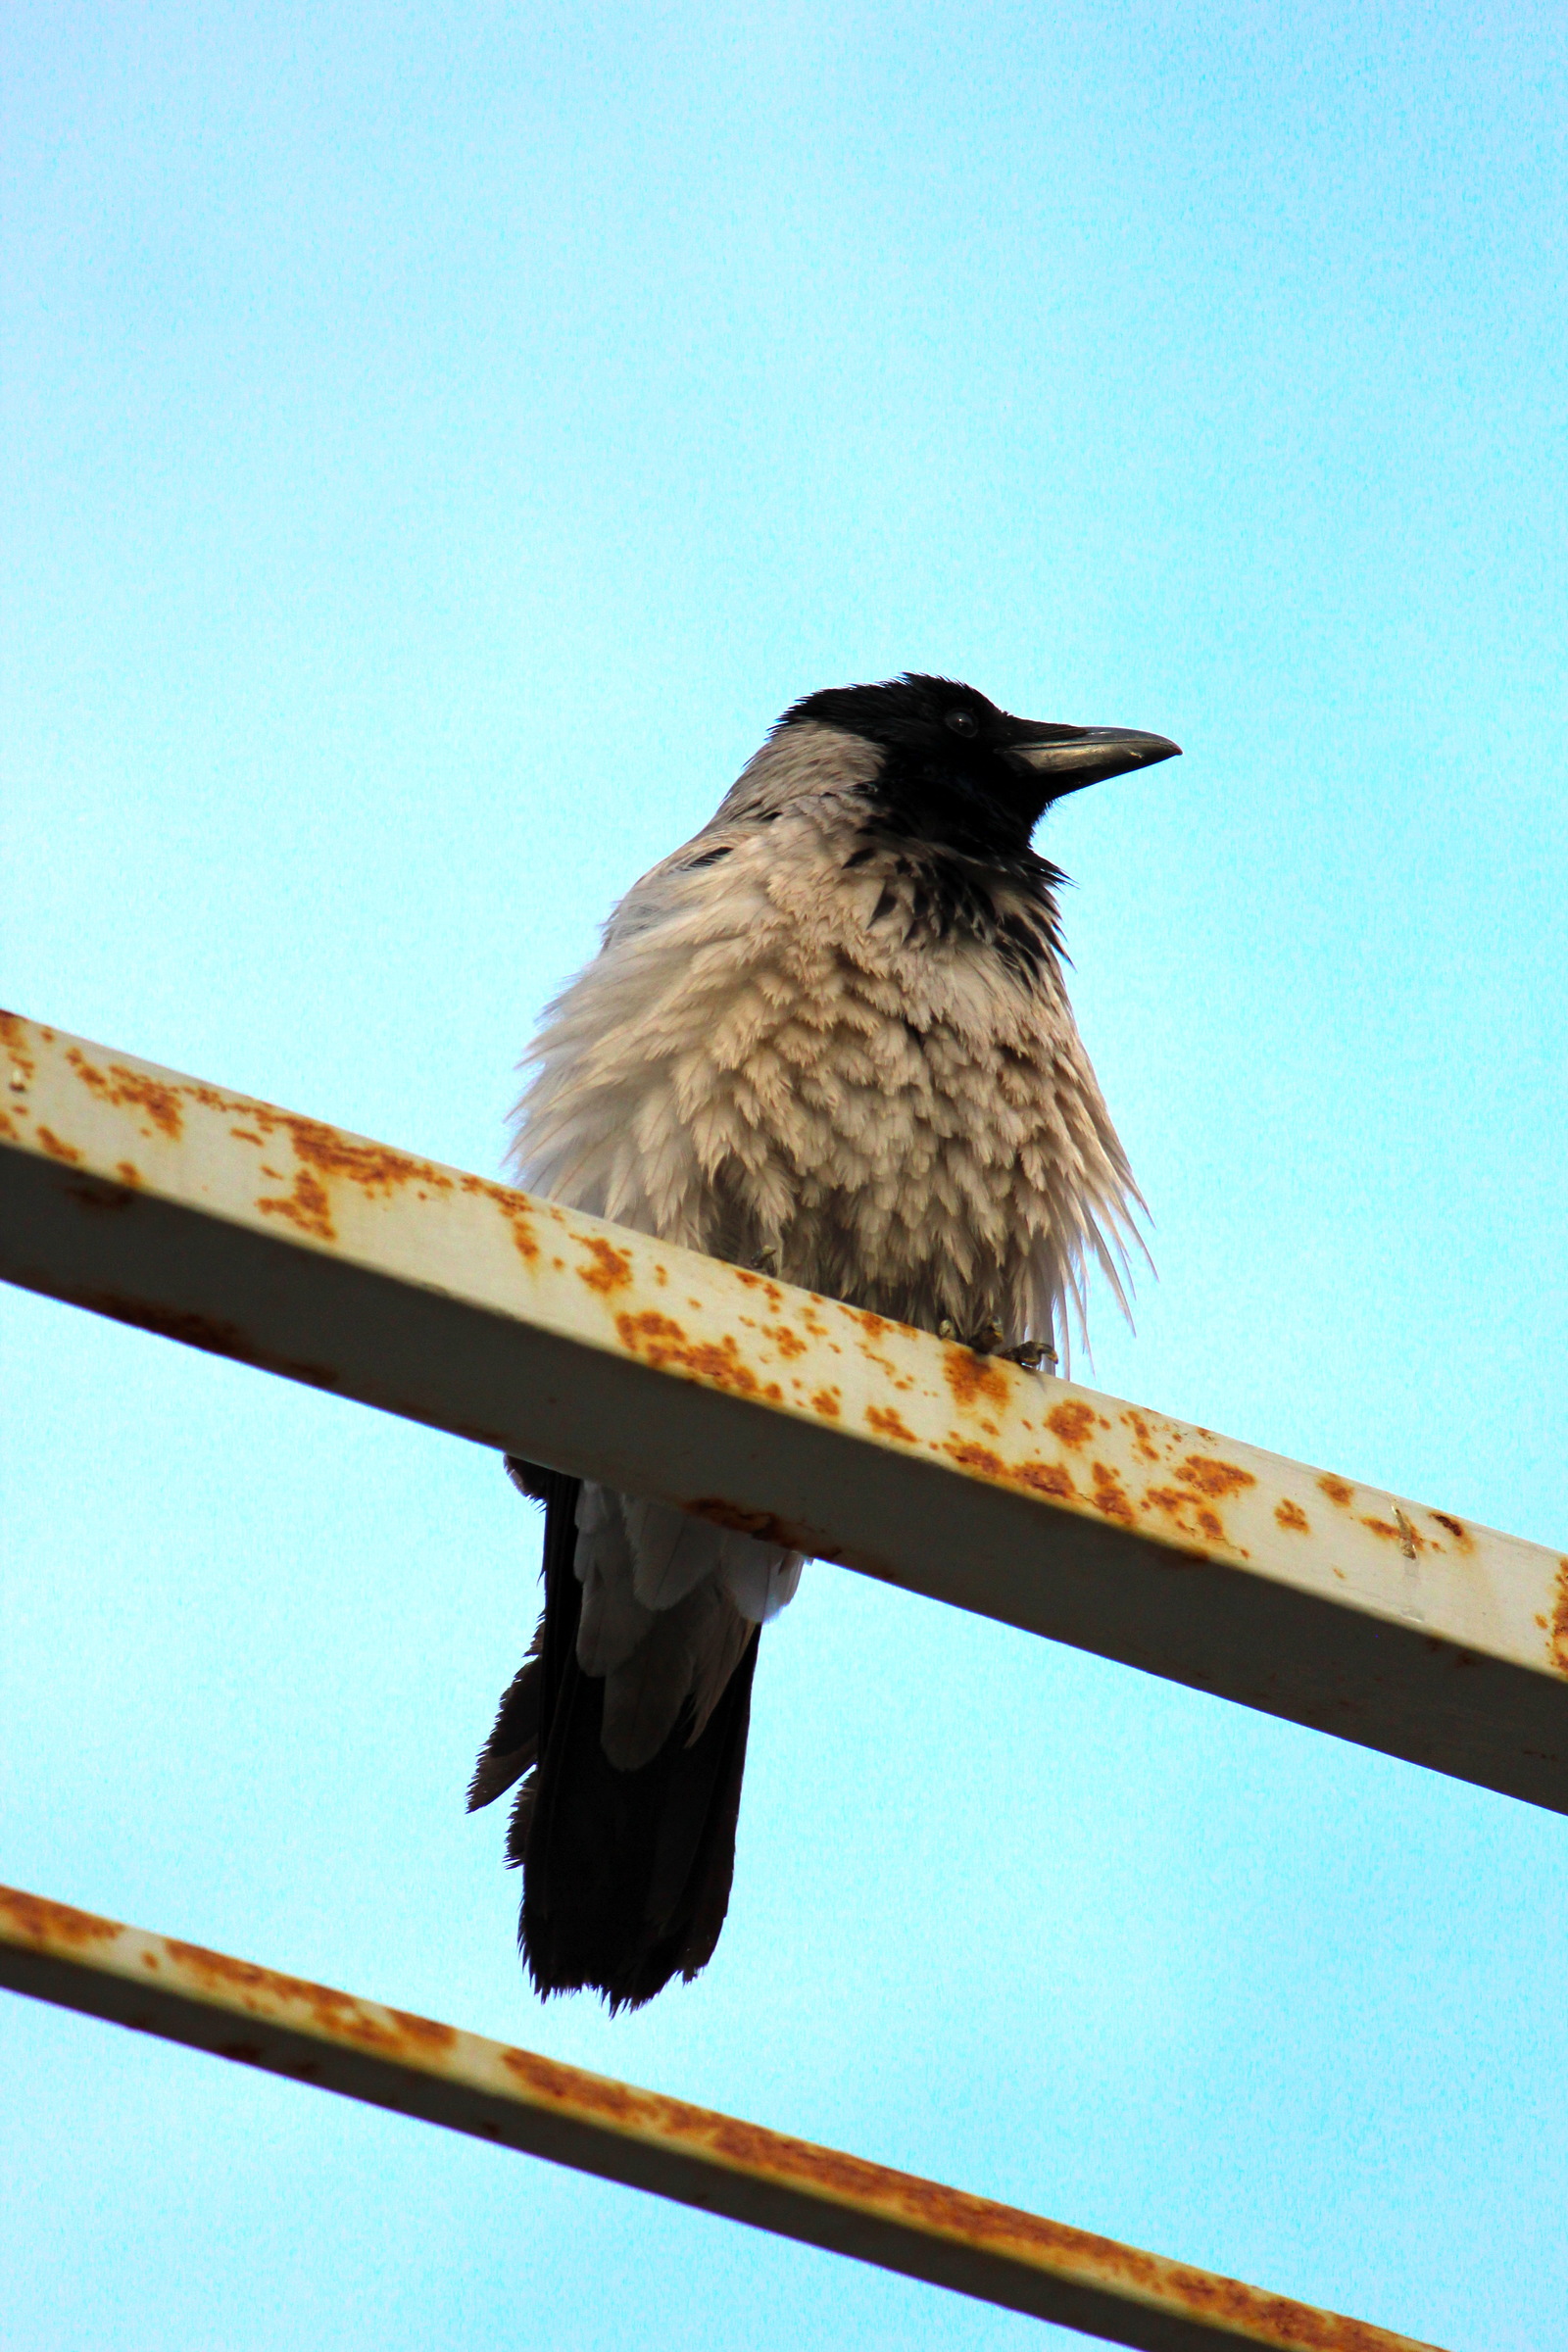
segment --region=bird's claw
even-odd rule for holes
[[[972,1333],[961,1337],[951,1318],[944,1317],[937,1326],[937,1336],[945,1341],[966,1346],[972,1352],[984,1356],[994,1356],[1015,1363],[1025,1370],[1037,1373],[1055,1366],[1057,1360],[1056,1351],[1049,1341],[1032,1341],[1005,1348],[1004,1328],[996,1318],[989,1318]]]

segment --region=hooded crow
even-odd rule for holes
[[[1139,1197],[1075,1024],[1064,986],[1056,893],[1064,877],[1030,847],[1035,826],[1054,800],[1178,754],[1160,735],[1020,720],[955,681],[910,675],[808,695],[786,711],[702,832],[634,885],[608,920],[599,955],[550,1007],[527,1058],[535,1073],[519,1106],[512,1160],[524,1187],[576,1208],[1026,1364],[1047,1362],[1096,1260],[1116,1292]],[[511,1818],[508,1858],[523,1870],[520,1945],[540,1994],[593,1986],[616,2009],[650,2000],[677,1971],[689,1982],[710,1958],[727,1908],[759,1628],[794,1595],[801,1555],[584,1480],[510,1460],[514,1483],[545,1506],[543,1619],[475,1768],[470,1810],[520,1783]]]

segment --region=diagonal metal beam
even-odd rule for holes
[[[1281,2352],[1435,2352],[1414,2340],[1068,2227],[185,1942],[163,1938],[18,1890],[0,1887],[0,1985],[626,2184],[1147,2352],[1236,2352],[1247,2345]]]
[[[1066,1383],[1031,1375],[900,1326],[5,1014],[0,1036],[0,1277],[474,1440],[662,1498],[938,1598],[1559,1811],[1568,1811],[1568,1557]]]

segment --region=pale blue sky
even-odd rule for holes
[[[1108,1389],[1544,1541],[1563,1540],[1564,519],[1568,36],[1560,11],[1507,7],[635,8],[43,8],[5,12],[5,1000],[69,1029],[472,1167],[497,1168],[518,1049],[619,889],[701,821],[776,713],[802,691],[914,666],[947,669],[1030,714],[1169,732],[1186,759],[1069,801],[1042,841],[1078,882],[1065,907],[1081,1020],[1155,1219],[1134,1337],[1100,1300],[1093,1378]],[[465,1778],[533,1615],[536,1526],[485,1453],[45,1302],[5,1294],[2,1877],[864,2152],[1474,2352],[1541,2352],[1563,2334],[1568,1823],[818,1567],[762,1648],[732,1920],[708,1976],[630,2020],[523,1991],[498,1820],[463,1816]],[[4,1996],[0,2252],[7,2349],[228,2347],[1017,2346],[1059,2339],[1028,2323]]]

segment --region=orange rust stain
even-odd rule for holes
[[[540,1250],[534,1235],[533,1224],[525,1203],[515,1196],[507,1195],[503,1188],[497,1188],[496,1202],[517,1253],[531,1269],[540,1256]],[[556,1265],[564,1271],[564,1262],[558,1259]]]
[[[1054,1500],[1075,1499],[1076,1492],[1070,1473],[1063,1465],[1047,1463],[1036,1460],[1016,1465],[1009,1475],[1013,1481]]]
[[[1174,1473],[1178,1481],[1191,1486],[1212,1500],[1227,1497],[1256,1484],[1255,1477],[1238,1466],[1210,1456],[1191,1454]]]
[[[59,1138],[45,1125],[40,1124],[36,1131],[39,1143],[47,1154],[58,1161],[78,1166],[83,1155],[79,1150]]]
[[[958,1410],[973,1410],[983,1399],[995,1407],[1004,1404],[1007,1395],[1007,1377],[997,1363],[958,1344],[949,1343],[944,1348],[944,1375]]]
[[[457,2044],[457,2032],[447,2025],[413,2014],[365,2002],[350,1994],[169,1937],[163,1945],[170,1959],[189,1980],[255,2012],[270,2009],[280,2024],[297,2025],[297,2017],[285,2013],[306,2010],[313,2026],[330,2037],[402,2058],[448,2053]]]
[[[1141,1413],[1131,1408],[1123,1417],[1125,1423],[1133,1431],[1135,1449],[1142,1460],[1152,1464],[1159,1459],[1158,1449],[1153,1443],[1149,1423]]]
[[[0,1107],[0,1135],[11,1141],[21,1141],[20,1134],[12,1119],[4,1109]]]
[[[9,1011],[0,1010],[0,1036],[15,1066],[30,1084],[35,1072],[35,1059],[26,1040],[24,1025],[19,1016]]]
[[[1097,1418],[1092,1408],[1076,1400],[1068,1400],[1054,1407],[1047,1417],[1047,1426],[1062,1444],[1072,1449],[1077,1449],[1087,1443]]]
[[[453,1178],[430,1162],[375,1143],[351,1138],[320,1121],[259,1104],[246,1105],[257,1126],[270,1138],[279,1130],[288,1137],[296,1156],[328,1182],[340,1180],[355,1184],[368,1197],[385,1198],[404,1185],[423,1185],[438,1193],[452,1190]],[[477,1189],[511,1200],[504,1188],[469,1179],[465,1181],[464,1190]]]
[[[1426,1548],[1425,1542],[1406,1520],[1403,1525],[1366,1514],[1359,1522],[1372,1533],[1383,1540],[1395,1542],[1413,1556],[1414,1550]]]
[[[1348,1508],[1352,1498],[1353,1489],[1348,1482],[1332,1474],[1324,1474],[1317,1482],[1319,1489],[1337,1507]]]
[[[114,1942],[122,1931],[118,1923],[19,1889],[0,1888],[0,1917],[17,1936],[37,1948],[74,1949]]]
[[[119,1064],[112,1064],[107,1072],[88,1060],[76,1046],[70,1048],[66,1057],[83,1083],[113,1107],[128,1106],[144,1112],[170,1140],[178,1140],[184,1128],[178,1089]]]
[[[1276,1506],[1274,1515],[1277,1522],[1283,1529],[1303,1534],[1310,1532],[1308,1520],[1303,1510],[1292,1499],[1284,1498]]]
[[[285,1219],[313,1238],[331,1244],[337,1237],[331,1214],[329,1197],[324,1186],[307,1167],[296,1172],[292,1194],[285,1196],[264,1196],[257,1200],[256,1206],[261,1213]]]
[[[260,1148],[265,1140],[261,1135],[247,1128],[239,1127],[231,1127],[229,1131],[233,1139],[244,1141]]]
[[[1451,1515],[1437,1510],[1429,1514],[1435,1522],[1446,1530],[1454,1540],[1461,1552],[1470,1552],[1474,1549],[1473,1540],[1462,1521]]]
[[[1552,1664],[1560,1674],[1568,1676],[1568,1558],[1560,1558],[1556,1584],[1556,1596],[1551,1623],[1548,1651]]]
[[[331,1392],[341,1388],[340,1376],[329,1366],[282,1357],[258,1345],[237,1325],[192,1311],[168,1309],[88,1285],[63,1289],[58,1296],[92,1311],[186,1345],[279,1373],[294,1380]],[[127,1206],[126,1194],[104,1187],[108,1204]],[[499,1445],[501,1440],[486,1432],[480,1442]]]
[[[794,1547],[794,1532],[775,1515],[762,1511],[745,1509],[720,1497],[702,1497],[684,1504],[686,1510],[710,1523],[763,1541]]]
[[[140,1172],[134,1164],[126,1160],[121,1160],[116,1163],[116,1172],[123,1184],[132,1189],[139,1189],[143,1182]]]
[[[762,1335],[773,1343],[779,1354],[787,1360],[794,1360],[808,1352],[808,1344],[788,1325],[781,1323],[762,1327]]]
[[[656,1368],[672,1368],[738,1395],[758,1396],[761,1387],[755,1372],[741,1360],[734,1337],[726,1334],[721,1344],[688,1342],[681,1326],[671,1318],[651,1309],[635,1314],[625,1310],[616,1317],[616,1331],[624,1347]]]
[[[896,1409],[886,1409],[873,1405],[866,1407],[865,1419],[869,1427],[879,1436],[910,1444],[917,1443],[915,1434],[909,1429]]]
[[[529,2052],[507,2049],[497,2053],[524,2100],[626,2136],[653,2137],[704,2161],[884,2217],[910,2230],[1041,2268],[1057,2269],[1180,2318],[1204,2320],[1252,2340],[1292,2344],[1295,2352],[1394,2352],[1403,2342],[1384,2330],[1061,2224],[676,2100],[590,2075]]]
[[[948,1441],[939,1448],[961,1468],[979,1473],[991,1478],[1000,1479],[1006,1475],[1005,1465],[994,1451],[976,1445]]]
[[[887,1319],[869,1310],[855,1310],[857,1318],[869,1338],[878,1339],[886,1332],[896,1327]]]
[[[840,1417],[842,1408],[838,1390],[821,1389],[813,1393],[809,1401],[813,1409],[821,1416],[834,1419]]]
[[[632,1283],[631,1259],[628,1253],[601,1237],[585,1237],[580,1246],[588,1251],[592,1263],[579,1269],[579,1279],[589,1288],[607,1297]]]
[[[1118,1472],[1111,1466],[1096,1460],[1090,1467],[1095,1489],[1090,1500],[1104,1515],[1130,1525],[1134,1523],[1136,1515],[1132,1504],[1121,1485]]]
[[[1196,1521],[1196,1532],[1207,1540],[1218,1543],[1226,1540],[1222,1522],[1216,1512],[1192,1494],[1176,1488],[1166,1487],[1147,1489],[1144,1498],[1146,1503],[1169,1515],[1183,1534],[1194,1533],[1182,1514],[1191,1511]]]

